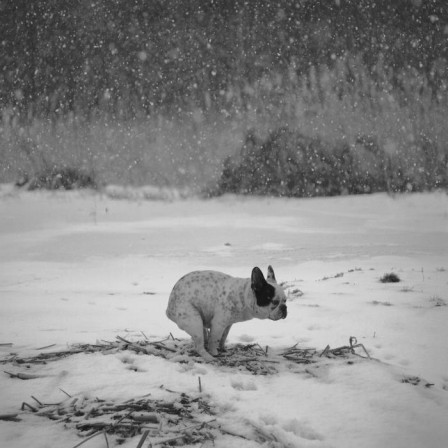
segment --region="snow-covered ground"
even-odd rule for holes
[[[287,319],[275,322],[256,320],[233,325],[227,344],[256,342],[275,353],[293,345],[321,349],[346,345],[353,335],[375,359],[349,363],[343,360],[327,361],[305,367],[284,363],[276,375],[254,376],[247,371],[198,362],[180,363],[132,352],[109,354],[79,354],[43,365],[33,365],[28,371],[41,377],[25,381],[11,377],[2,370],[21,372],[20,366],[2,366],[0,377],[0,414],[19,412],[19,422],[0,421],[0,447],[74,447],[81,439],[58,423],[20,411],[21,402],[33,402],[32,396],[49,403],[63,400],[61,389],[69,393],[120,401],[160,391],[160,387],[198,395],[198,376],[202,383],[202,393],[218,410],[218,422],[242,435],[253,427],[263,428],[277,440],[263,443],[225,435],[214,441],[216,447],[342,447],[442,448],[448,446],[448,212],[448,195],[441,193],[396,196],[377,195],[318,199],[281,199],[225,197],[213,200],[145,201],[114,200],[94,193],[28,193],[2,187],[0,197],[0,344],[0,357],[5,358],[10,352],[26,355],[66,349],[69,344],[145,335],[152,337],[188,337],[164,316],[170,290],[180,276],[195,269],[213,269],[248,278],[254,265],[264,270],[272,263],[278,280],[286,282],[287,291],[300,289],[304,295],[290,294]],[[402,281],[398,283],[380,283],[380,276],[394,271]],[[106,447],[104,438],[96,437],[85,444],[86,448]],[[423,380],[416,386],[401,380],[416,376]],[[122,446],[135,448],[140,437],[127,440]],[[39,348],[55,343],[49,350]]]

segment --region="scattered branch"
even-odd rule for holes
[[[161,444],[180,445],[198,443],[215,437],[217,428],[213,426],[213,433],[206,427],[217,419],[213,416],[215,411],[205,400],[202,396],[190,396],[184,393],[173,392],[167,400],[154,399],[149,396],[129,400],[119,403],[92,398],[76,397],[57,404],[45,404],[33,397],[37,403],[36,407],[24,402],[22,406],[22,411],[63,423],[66,428],[73,429],[84,439],[72,448],[77,448],[93,438],[102,434],[105,438],[107,447],[109,447],[109,441],[108,436],[115,435],[118,443],[143,433],[137,446],[141,448],[148,436],[156,439],[151,442],[153,446]],[[17,414],[0,415],[0,420],[13,420],[17,418]],[[210,420],[204,422],[204,415],[212,416]]]
[[[88,441],[101,434],[102,434],[102,431],[97,431],[97,432],[92,435],[91,435],[73,447],[73,448],[77,448],[82,445]]]
[[[23,402],[21,408],[22,411],[26,410],[26,408],[27,408],[33,412],[37,412],[38,410],[36,408],[29,404],[25,402]]]
[[[107,448],[109,448],[109,444],[106,431],[103,431],[103,432],[105,439]]]
[[[57,344],[50,344],[52,345],[43,346],[45,347],[36,348],[36,350],[42,350],[50,348],[55,346]]]
[[[0,420],[7,421],[20,421],[20,420],[17,413],[11,413],[9,414],[0,414]]]
[[[37,402],[39,406],[43,406],[43,405],[38,399],[33,396],[30,397]]]
[[[144,445],[143,444],[148,436],[149,434],[149,430],[145,430],[136,448],[140,448]]]
[[[41,375],[37,375],[24,373],[18,372],[20,373],[13,373],[6,371],[3,372],[7,374],[12,378],[17,378],[23,380],[29,380],[44,377]]]
[[[60,388],[58,389],[70,398],[73,397],[71,395],[64,390]]]
[[[282,355],[285,359],[298,363],[308,364],[317,362],[316,354],[318,358],[327,357],[327,358],[342,357],[348,357],[352,355],[358,356],[362,358],[372,359],[363,344],[358,344],[356,337],[350,337],[348,346],[343,346],[331,349],[329,344],[318,356],[315,348],[297,348],[297,344],[283,352]],[[361,348],[364,352],[366,356],[362,356],[356,352],[356,348]]]

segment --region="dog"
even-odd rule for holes
[[[255,318],[277,320],[286,318],[287,314],[286,297],[282,287],[277,284],[273,268],[269,265],[266,280],[258,267],[254,267],[251,274],[251,278],[238,278],[216,271],[194,271],[181,278],[175,285],[170,295],[166,313],[168,318],[175,322],[178,326],[192,337],[196,350],[206,361],[211,362],[218,353],[218,349],[223,351],[226,339],[233,324]]]

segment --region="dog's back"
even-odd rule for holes
[[[174,286],[170,296],[166,313],[171,320],[177,322],[179,316],[183,314],[190,314],[192,309],[200,312],[204,325],[208,327],[218,307],[221,311],[227,310],[232,314],[236,312],[235,306],[240,303],[244,306],[244,283],[249,284],[249,279],[237,278],[231,276],[217,271],[194,271],[181,278]],[[239,294],[242,297],[235,297]]]

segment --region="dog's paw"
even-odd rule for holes
[[[203,354],[202,357],[206,362],[214,362],[216,361],[215,357],[207,353],[205,354]]]
[[[207,362],[213,362],[217,360],[211,354],[204,349],[202,350],[198,350],[198,354]]]

